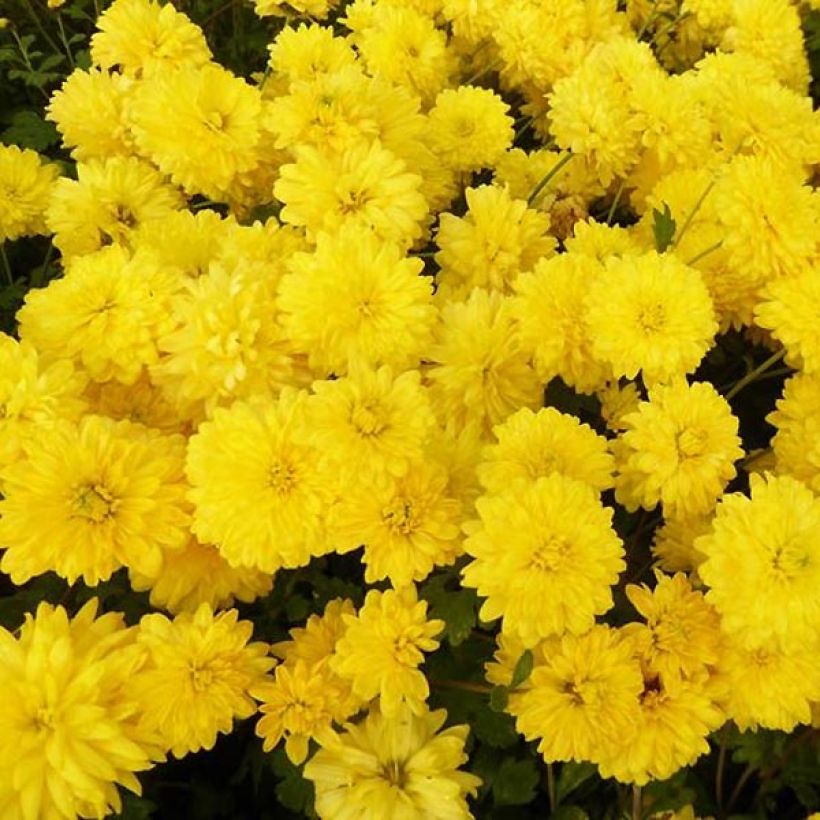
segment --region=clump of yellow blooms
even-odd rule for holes
[[[169,2],[114,0],[97,20],[88,69],[76,69],[52,95],[47,109],[77,167],[70,176],[32,151],[0,144],[0,244],[48,234],[62,260],[62,276],[29,291],[17,315],[19,338],[0,336],[0,568],[18,586],[47,573],[94,587],[121,570],[155,610],[131,626],[92,600],[75,613],[43,602],[15,634],[0,627],[0,816],[24,820],[102,817],[121,808],[120,787],[139,793],[138,773],[163,760],[210,748],[239,721],[254,716],[265,753],[280,745],[315,788],[315,813],[328,820],[465,820],[482,781],[468,769],[469,731],[435,706],[437,680],[425,665],[450,638],[424,582],[478,597],[479,628],[496,642],[485,679],[506,691],[503,707],[546,762],[593,763],[601,776],[639,787],[671,776],[709,752],[709,736],[724,725],[792,731],[820,705],[820,211],[817,189],[820,125],[811,105],[798,10],[786,0],[629,0],[354,0],[253,0],[262,25],[273,23],[266,76],[242,77],[215,62],[203,31]],[[274,645],[253,639],[255,623],[233,605],[263,602],[281,580],[338,561],[360,566],[365,590],[358,601],[329,597]],[[786,386],[766,410],[771,441],[752,453],[737,394],[783,359]],[[727,386],[710,375],[729,358],[738,376]],[[764,348],[746,363],[726,339]],[[525,680],[515,680],[522,656],[533,664]]]

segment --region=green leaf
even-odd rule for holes
[[[421,593],[430,605],[430,617],[444,620],[446,624],[444,636],[451,645],[456,646],[464,642],[470,635],[477,622],[477,595],[473,589],[456,589],[450,590],[445,587],[451,579],[447,574],[432,577],[422,586]]]
[[[527,649],[519,658],[514,669],[511,681],[510,688],[515,689],[528,679],[533,669],[534,659],[532,651]]]
[[[514,719],[509,715],[503,712],[494,711],[484,704],[481,709],[475,713],[471,721],[471,728],[477,738],[484,743],[494,748],[508,748],[517,744],[520,739],[515,729]]]
[[[116,816],[113,820],[150,820],[158,808],[156,804],[149,800],[129,793],[124,793],[122,801],[122,812]]]
[[[586,762],[580,762],[569,761],[562,765],[556,784],[556,801],[560,804],[573,791],[585,782],[596,773],[597,768],[594,764]]]
[[[55,126],[41,118],[35,111],[29,110],[18,111],[12,118],[10,126],[4,130],[0,136],[3,142],[38,151],[42,151],[58,142],[60,138]]]
[[[524,805],[534,800],[536,787],[539,780],[539,773],[535,761],[531,759],[517,760],[510,758],[505,758],[500,767],[493,783],[493,793],[496,805]]]
[[[672,215],[671,210],[668,204],[664,202],[662,212],[657,209],[653,209],[653,230],[656,248],[659,253],[663,253],[668,249],[672,242],[678,225]]]
[[[494,686],[490,693],[490,700],[489,698],[490,708],[495,712],[503,712],[507,706],[509,697],[507,687],[503,686]]]
[[[275,790],[278,800],[287,808],[294,812],[307,814],[312,817],[315,796],[313,784],[302,776],[301,769],[289,760],[282,745],[270,754],[270,761],[272,769],[279,779]]]
[[[582,808],[575,806],[560,806],[557,810],[550,815],[550,820],[589,820],[589,816]]]

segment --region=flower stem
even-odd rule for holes
[[[720,240],[686,261],[686,265],[693,265],[722,246],[724,241]]]
[[[728,401],[735,397],[740,391],[753,382],[773,365],[783,359],[786,353],[785,347],[770,356],[760,365],[748,373],[735,384],[725,395],[725,399]]]
[[[492,691],[492,687],[484,684],[448,679],[435,679],[430,681],[430,684],[436,687],[448,689],[453,689],[483,694],[488,694]]]
[[[64,26],[62,21],[62,17],[58,9],[56,16],[60,36],[70,65],[73,71],[75,65],[74,59],[66,35]]]
[[[632,795],[632,820],[642,820],[642,794],[641,787],[633,784]]]
[[[2,264],[6,278],[8,282],[9,286],[13,286],[14,282],[10,263],[3,243],[0,243],[0,260],[2,260]]]
[[[719,737],[719,749],[715,781],[716,801],[718,806],[719,814],[723,816],[724,802],[724,777],[727,748],[725,731],[721,731]]]
[[[607,215],[606,225],[610,226],[625,189],[626,179],[621,181]]]
[[[547,773],[547,786],[550,814],[551,814],[557,809],[556,801],[556,792],[554,771],[552,763],[547,763],[546,767]]]
[[[550,182],[573,157],[573,154],[568,153],[557,162],[547,174],[543,177],[530,194],[527,200],[527,205],[532,206],[537,198]]]

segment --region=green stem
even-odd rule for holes
[[[730,815],[744,787],[756,770],[752,764],[749,764],[743,772],[734,787],[727,806],[727,813]]]
[[[621,181],[607,215],[607,220],[606,222],[607,226],[611,226],[613,218],[625,189],[626,179]]]
[[[547,788],[550,813],[551,815],[557,809],[555,779],[553,767],[552,763],[547,763],[546,767],[547,773]]]
[[[54,249],[53,239],[49,243],[44,260],[41,266],[32,273],[30,280],[30,286],[33,288],[41,287],[44,282],[49,264],[53,255]]]
[[[527,200],[527,205],[532,206],[538,197],[550,182],[573,157],[573,154],[568,153],[557,162],[553,167],[542,179],[536,186],[530,194]]]
[[[49,44],[56,54],[62,50],[57,43],[47,32],[42,25],[37,14],[36,13],[29,0],[21,0],[22,5],[23,5],[40,33]]]
[[[70,65],[73,71],[75,67],[75,63],[65,31],[60,11],[57,9],[56,17],[60,36]]]
[[[463,82],[462,85],[470,85],[495,69],[501,62],[501,60],[496,60],[484,67]]]
[[[724,811],[724,777],[727,748],[725,731],[721,731],[719,737],[719,749],[715,782],[716,799],[719,815],[723,817]]]
[[[639,31],[638,30],[636,38],[639,42],[643,36],[654,21],[658,15],[657,0],[654,1],[652,11],[647,16]]]
[[[677,234],[672,245],[672,251],[678,246],[691,225],[696,215],[702,206],[709,194],[716,185],[717,179],[713,178],[707,186],[695,204],[692,210],[688,215],[681,229]]]
[[[16,43],[24,63],[29,72],[35,73],[27,51],[22,41],[13,27],[10,30],[12,36]],[[44,96],[46,100],[49,100],[49,94],[40,86],[36,86],[37,90]]]
[[[643,813],[642,800],[642,791],[640,786],[633,785],[632,792],[632,812],[631,814],[632,820],[642,820]]]
[[[773,365],[783,359],[786,353],[785,347],[772,355],[756,368],[749,372],[732,387],[725,395],[725,398],[728,402],[747,386],[753,382]]]
[[[723,246],[723,240],[720,240],[686,261],[686,265],[693,265],[708,255]]]
[[[0,243],[0,259],[2,263],[5,275],[8,282],[9,286],[13,286],[14,282],[10,263],[3,243]]]
[[[431,686],[448,689],[452,689],[483,694],[490,694],[493,688],[487,685],[463,681],[448,679],[430,679]]]

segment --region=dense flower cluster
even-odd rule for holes
[[[17,586],[48,572],[95,587],[121,569],[156,609],[133,626],[89,603],[75,615],[43,603],[17,634],[0,629],[0,809],[4,819],[100,817],[121,807],[118,785],[138,792],[137,774],[163,759],[211,748],[238,720],[261,714],[255,727],[266,752],[280,744],[313,784],[320,818],[467,818],[481,779],[466,771],[468,729],[431,706],[425,658],[438,650],[447,624],[430,611],[418,586],[436,574],[479,595],[481,624],[497,643],[486,680],[510,691],[505,708],[546,761],[586,761],[624,784],[663,780],[709,751],[708,736],[725,724],[790,731],[820,705],[820,201],[813,184],[820,164],[820,118],[811,108],[798,5],[787,0],[670,0],[671,17],[640,0],[355,0],[341,9],[331,0],[254,0],[260,21],[277,20],[265,76],[240,77],[215,62],[203,32],[169,2],[115,0],[98,18],[87,70],[76,69],[51,98],[48,110],[77,166],[70,177],[32,151],[0,145],[0,241],[48,233],[62,257],[63,276],[29,292],[18,314],[19,338],[0,337],[0,568]],[[360,605],[337,597],[274,646],[252,640],[254,625],[231,607],[266,597],[282,573],[359,550],[367,590]],[[767,421],[776,429],[769,454],[747,454],[734,396],[766,368],[752,361],[735,385],[713,383],[705,364],[727,335],[754,341],[791,375]],[[583,418],[544,404],[546,386],[556,383],[593,409]],[[654,576],[634,565],[644,527],[652,527]],[[514,682],[520,658],[533,660],[531,675]],[[626,602],[611,619],[619,585]]]

